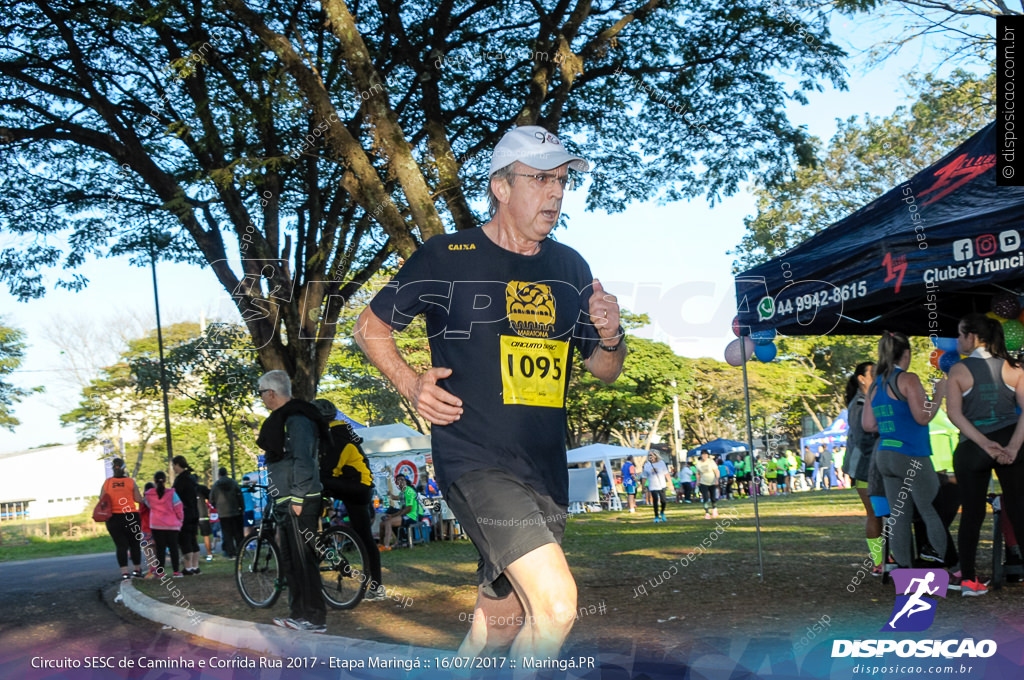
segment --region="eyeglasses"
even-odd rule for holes
[[[568,175],[556,175],[549,173],[526,174],[520,173],[511,173],[515,176],[531,178],[542,186],[550,186],[552,181],[556,181],[564,189],[572,190],[575,186],[574,180]]]
[[[258,390],[258,394],[261,398],[265,392],[271,392],[274,390],[267,388],[269,389],[266,389]]]

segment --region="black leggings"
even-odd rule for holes
[[[654,516],[658,517],[663,514],[666,506],[666,497],[664,488],[659,490],[650,490],[652,497],[652,503],[654,511]],[[659,510],[659,500],[660,502],[660,513]]]
[[[956,448],[953,458],[954,469],[962,500],[962,512],[958,534],[958,541],[962,578],[966,580],[976,580],[976,552],[980,532],[986,513],[986,498],[993,469],[1002,487],[1002,507],[1018,537],[1024,535],[1024,451],[1019,452],[1014,462],[1009,465],[1000,465],[975,443],[964,437]],[[1005,446],[1012,436],[1015,426],[1010,426],[986,435],[989,439]]]
[[[162,572],[165,564],[165,551],[169,550],[173,572],[179,572],[179,552],[178,547],[179,531],[175,530],[154,529],[152,531],[155,547],[155,553],[156,565]]]
[[[136,538],[134,529],[138,529],[137,514],[133,513],[115,513],[104,523],[115,545],[118,565],[123,568],[128,565],[128,557],[130,553],[132,563],[138,567],[141,563],[140,544]],[[131,527],[134,522],[135,526]]]
[[[715,485],[710,485],[700,484],[699,486],[703,504],[706,511],[709,509],[709,502],[711,508],[716,508],[716,497],[715,493],[716,487]]]

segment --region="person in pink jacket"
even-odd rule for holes
[[[150,510],[149,520],[156,551],[157,574],[163,577],[164,569],[165,550],[169,549],[174,577],[179,579],[182,575],[179,570],[178,535],[183,523],[183,505],[176,492],[166,487],[166,473],[158,470],[154,475],[155,488],[147,489],[143,500]]]

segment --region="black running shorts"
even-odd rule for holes
[[[550,497],[540,494],[504,469],[491,468],[467,472],[451,485],[445,500],[478,551],[478,582],[488,597],[503,598],[512,592],[512,587],[503,572],[512,563],[521,557],[549,543],[561,544],[567,517],[566,507],[556,504]]]

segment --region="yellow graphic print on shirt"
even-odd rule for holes
[[[549,337],[553,331],[556,316],[555,301],[549,285],[517,281],[509,281],[505,293],[508,318],[514,332],[523,337]]]

